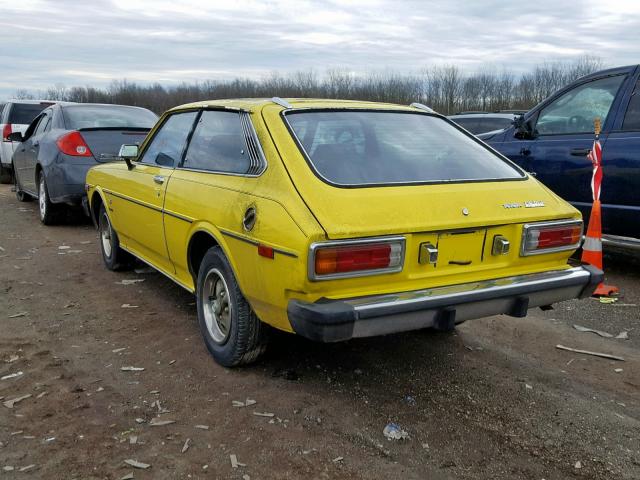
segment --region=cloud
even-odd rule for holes
[[[38,90],[56,84],[106,86],[113,80],[126,78],[138,82],[159,82],[167,84],[244,76],[257,77],[276,71],[283,73],[312,69],[321,72],[330,67],[345,67],[354,72],[393,70],[404,73],[414,73],[431,64],[454,63],[470,72],[489,64],[519,72],[547,60],[570,59],[586,54],[597,55],[611,66],[637,62],[637,33],[640,29],[640,1],[620,0],[614,8],[594,0],[579,0],[569,3],[545,0],[527,4],[489,0],[481,2],[355,0],[348,2],[336,0],[259,0],[213,2],[206,0],[97,0],[79,3],[73,0],[22,0],[4,5],[0,25],[0,59],[3,69],[0,98],[5,98],[18,89]]]

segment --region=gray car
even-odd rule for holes
[[[21,201],[28,201],[33,197],[39,200],[40,220],[47,225],[55,223],[66,207],[83,205],[86,201],[84,186],[87,171],[96,164],[115,160],[121,144],[141,143],[157,119],[157,115],[144,108],[118,105],[58,103],[45,109],[36,117],[23,134],[16,132],[11,135],[12,140],[21,142],[12,156],[16,196]]]

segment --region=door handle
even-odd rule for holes
[[[153,177],[154,182],[158,184],[163,184],[165,180],[165,177],[160,175],[157,175]]]
[[[587,156],[591,151],[591,149],[585,148],[583,149],[578,148],[570,150],[570,154],[573,156]]]
[[[520,149],[520,154],[524,156],[529,156],[531,152],[531,150],[525,147],[524,147]]]
[[[38,141],[34,141],[33,144],[34,147],[38,147],[39,146],[39,142]]]

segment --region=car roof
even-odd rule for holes
[[[261,110],[264,106],[269,105],[278,104],[283,106],[288,104],[294,109],[324,108],[322,109],[359,108],[416,111],[416,109],[407,105],[402,105],[387,103],[365,101],[349,100],[326,99],[304,98],[289,98],[276,100],[268,98],[246,98],[240,99],[210,100],[190,103],[178,106],[171,109],[169,111],[175,111],[198,108],[213,108],[217,107],[242,110],[253,111]]]

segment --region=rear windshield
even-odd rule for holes
[[[312,166],[321,177],[330,183],[343,186],[380,185],[398,183],[411,183],[515,179],[524,178],[523,173],[441,118],[425,114],[397,112],[353,111],[322,111],[292,112],[286,115],[286,119],[300,142]]]
[[[65,126],[69,129],[94,128],[133,128],[150,129],[155,123],[158,117],[152,112],[143,108],[119,106],[79,106],[64,107]]]
[[[473,134],[479,134],[507,128],[513,123],[513,119],[509,118],[491,117],[470,117],[466,118],[452,118],[450,119]]]
[[[16,103],[11,106],[9,114],[9,119],[8,123],[15,124],[20,124],[27,125],[31,123],[36,116],[38,116],[41,111],[51,105],[51,103],[31,104],[20,104]]]

